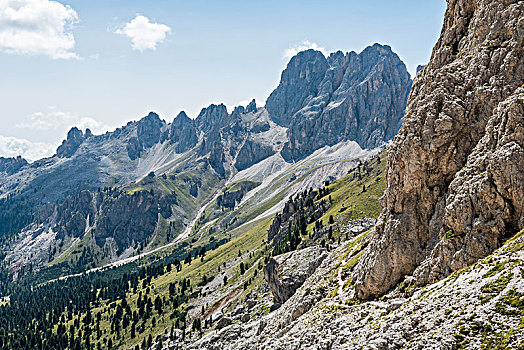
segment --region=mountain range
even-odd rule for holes
[[[292,57],[263,108],[253,101],[230,112],[223,104],[207,106],[194,119],[181,112],[169,124],[154,113],[100,136],[73,127],[53,156],[30,163],[21,158],[0,158],[0,349],[239,349],[524,349],[524,2],[512,0],[449,0],[441,33],[427,65],[419,66],[413,82],[400,58],[388,46],[375,44],[358,53],[303,51]]]
[[[5,225],[1,233],[6,237],[14,237],[6,251],[8,259],[14,265],[21,266],[30,263],[40,266],[53,260],[82,240],[87,233],[92,233],[97,244],[92,246],[102,256],[95,265],[127,257],[152,237],[161,219],[171,222],[173,238],[191,224],[200,206],[233,182],[250,181],[257,183],[242,191],[260,190],[259,182],[264,177],[253,173],[263,172],[265,177],[273,175],[283,168],[304,160],[318,150],[352,141],[359,150],[373,150],[386,145],[401,128],[407,98],[412,82],[405,65],[389,46],[375,44],[358,53],[335,52],[326,57],[320,51],[310,50],[301,52],[291,59],[282,74],[280,83],[267,99],[265,108],[257,106],[254,100],[246,106],[238,106],[229,114],[224,104],[206,106],[193,120],[181,111],[170,124],[153,112],[112,132],[94,136],[89,129],[82,131],[75,127],[70,130],[54,156],[36,161],[30,164],[19,158],[2,160],[5,175],[0,183],[1,196],[10,200],[3,202],[3,220],[14,217],[9,209],[20,211],[10,203],[21,202],[26,214],[15,227]],[[154,176],[163,176],[172,188],[159,188],[156,195],[136,189],[154,180]],[[146,250],[161,243],[153,242]],[[48,249],[55,253],[48,257]]]

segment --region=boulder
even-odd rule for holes
[[[277,304],[282,304],[292,296],[295,292],[316,269],[327,256],[327,250],[318,246],[314,246],[291,252],[270,259],[263,269],[265,279],[269,286]]]
[[[219,329],[221,329],[232,324],[232,319],[228,317],[222,317],[216,324],[216,328]]]

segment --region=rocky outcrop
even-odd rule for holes
[[[412,82],[404,64],[389,46],[375,44],[358,53],[352,52],[345,54],[339,51],[326,57],[318,51],[310,50],[300,53],[292,59],[283,73],[280,84],[267,100],[266,105],[272,119],[278,124],[289,127],[288,134],[289,140],[284,146],[282,154],[286,160],[297,160],[326,145],[333,145],[343,140],[354,140],[363,148],[374,148],[393,138],[398,131],[401,125],[407,98]]]
[[[151,112],[148,115],[137,122],[137,136],[141,146],[144,148],[149,148],[156,144],[160,141],[161,134],[161,130],[164,125],[164,123],[159,117],[157,113]]]
[[[194,121],[187,116],[185,112],[180,112],[170,125],[166,138],[171,142],[176,144],[175,149],[177,153],[183,153],[194,147],[198,142],[198,137],[197,132]]]
[[[253,113],[257,111],[257,107],[255,99],[253,99],[245,108],[245,112],[248,113]]]
[[[252,165],[257,163],[270,156],[275,153],[272,147],[254,142],[250,139],[247,139],[240,149],[237,155],[235,163],[235,168],[240,171],[246,169]]]
[[[126,147],[127,153],[130,159],[134,160],[140,157],[142,149],[142,148],[139,141],[137,137],[131,137],[128,141]]]
[[[85,136],[84,133],[76,127],[72,127],[68,132],[66,140],[63,141],[61,145],[57,148],[56,155],[61,158],[67,158],[72,156],[76,152],[79,147],[84,141],[87,135],[87,132]]]
[[[160,142],[162,138],[162,130],[165,124],[164,121],[159,118],[158,114],[151,112],[149,114],[137,122],[128,124],[125,128],[136,128],[136,137],[133,132],[133,136],[129,137],[126,147],[128,156],[131,160],[135,160],[141,157],[143,151],[154,146],[156,144]],[[114,134],[116,136],[120,130],[118,128]]]
[[[103,199],[103,195],[99,193],[95,195],[89,191],[80,191],[76,196],[66,198],[55,210],[57,214],[55,230],[57,233],[57,237],[62,239],[67,236],[78,237],[82,237],[86,232],[86,230],[94,225],[98,208]]]
[[[266,102],[266,107],[273,121],[278,124],[284,126],[289,126],[295,113],[303,107],[305,101],[311,99],[317,95],[320,84],[324,78],[325,74],[329,67],[326,59],[322,53],[311,49],[299,53],[291,59],[286,68],[282,73],[279,86],[271,93]]]
[[[209,107],[203,108],[195,120],[196,124],[200,130],[207,134],[213,130],[218,130],[223,127],[226,126],[229,120],[229,115],[227,112],[227,107],[223,104],[218,105],[212,104]]]
[[[287,301],[306,280],[310,276],[314,273],[317,268],[327,256],[327,251],[323,248],[317,246],[313,246],[307,248],[287,253],[272,259],[264,266],[264,277],[270,288],[277,304],[282,304]]]
[[[217,197],[216,202],[217,206],[232,209],[239,203],[240,203],[245,194],[254,188],[255,188],[260,184],[255,182],[247,181],[243,181],[234,185],[234,190],[226,190],[221,194]]]
[[[154,233],[160,215],[165,218],[169,218],[172,213],[171,206],[177,203],[177,198],[175,194],[163,195],[155,195],[149,191],[139,191],[131,195],[127,194],[120,194],[113,198],[109,198],[101,203],[99,211],[99,219],[96,223],[96,227],[94,231],[94,235],[97,242],[100,246],[104,245],[107,238],[113,239],[117,244],[118,248],[122,250],[137,243],[142,242]]]
[[[214,142],[210,152],[209,159],[209,163],[215,172],[222,177],[224,177],[226,172],[224,167],[225,157],[224,151],[223,147],[221,143],[217,141],[218,142]]]
[[[404,126],[391,147],[388,157],[387,186],[383,202],[383,208],[374,237],[355,275],[358,297],[366,298],[384,293],[408,274],[413,274],[417,284],[432,282],[489,254],[524,225],[524,136],[522,122],[524,111],[524,21],[522,17],[524,5],[523,1],[451,0],[448,4],[441,36],[433,51],[430,63],[417,75],[408,103]]]
[[[17,172],[24,166],[28,164],[28,162],[20,156],[15,157],[17,158],[8,158],[0,157],[0,173],[5,173],[3,174],[11,175]]]
[[[120,252],[125,249],[143,241],[154,233],[160,215],[165,218],[171,217],[172,211],[171,206],[177,204],[177,198],[175,194],[155,194],[150,191],[140,191],[130,194],[112,189],[98,192],[82,191],[73,197],[69,197],[55,209],[56,215],[56,222],[55,229],[58,238],[71,237],[81,237],[92,228],[97,244],[103,247],[107,238],[114,240]]]

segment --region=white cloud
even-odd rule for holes
[[[39,142],[32,142],[28,140],[11,137],[0,136],[0,156],[9,157],[15,157],[20,155],[30,161],[34,161],[46,157],[53,155],[59,144],[55,144]]]
[[[121,29],[117,29],[115,33],[129,37],[132,41],[134,50],[137,50],[142,52],[147,49],[155,50],[157,45],[158,44],[163,42],[168,32],[171,32],[171,28],[165,24],[153,23],[146,17],[141,15],[136,15],[136,17],[128,23]]]
[[[11,54],[15,54],[37,56],[41,55],[50,57],[54,59],[65,59],[78,58],[77,54],[73,52],[75,41],[72,31],[73,24],[78,21],[78,14],[68,5],[64,5],[56,1],[44,0],[0,0],[0,49]]]
[[[18,128],[33,130],[39,130],[43,131],[52,130],[67,130],[72,127],[75,126],[82,130],[89,128],[94,133],[102,133],[110,129],[108,126],[90,117],[81,117],[74,114],[57,110],[55,106],[50,106],[43,112],[34,113],[15,125]]]
[[[283,57],[287,59],[290,59],[297,54],[302,51],[313,49],[322,52],[326,57],[327,55],[327,51],[325,48],[321,47],[316,43],[306,40],[301,43],[302,44],[295,45],[290,47],[284,51]]]

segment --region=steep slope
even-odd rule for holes
[[[383,203],[383,210],[372,241],[355,275],[359,297],[366,298],[382,294],[391,288],[408,274],[413,274],[418,285],[433,282],[488,255],[524,226],[524,138],[522,123],[524,95],[524,23],[523,19],[524,1],[492,1],[454,0],[449,2],[440,39],[435,47],[430,61],[416,77],[408,103],[404,126],[393,142],[388,157],[387,185]]]
[[[176,245],[171,245],[127,264],[52,280],[57,274],[58,265],[35,272],[27,266],[20,274],[18,282],[6,287],[0,282],[4,306],[0,308],[0,322],[13,317],[0,334],[0,348],[18,349],[30,344],[33,348],[40,341],[54,348],[67,348],[86,347],[90,344],[104,348],[132,349],[138,344],[143,350],[153,345],[154,350],[161,340],[165,346],[171,345],[188,346],[202,337],[201,329],[208,335],[231,321],[236,327],[241,323],[266,315],[277,300],[270,293],[263,276],[263,264],[271,258],[273,248],[267,244],[268,231],[275,214],[264,216],[260,208],[269,207],[255,194],[243,204],[239,203],[231,211],[227,210],[227,199],[210,203],[200,226]],[[317,220],[325,220],[325,229],[315,228],[315,221],[310,223],[299,250],[290,252],[287,265],[302,268],[304,259],[311,259],[312,264],[295,283],[285,285],[286,295],[292,294],[316,268],[321,257],[326,258],[329,251],[346,243],[362,230],[359,224],[367,222],[366,217],[379,215],[378,198],[383,191],[385,162],[384,155],[368,158],[364,152],[364,158],[347,161],[324,159],[317,155],[314,161],[305,159],[281,178],[288,179],[295,172],[298,176],[273,195],[278,199],[283,195],[285,203],[290,195],[297,199],[296,188],[304,190],[317,206],[329,197],[329,209]],[[133,198],[147,205],[154,199],[161,200],[160,193],[151,198],[148,187],[159,181],[168,186],[169,174],[166,179],[156,176],[144,183]],[[225,198],[242,190],[257,191],[245,181],[229,184],[221,197]],[[106,189],[96,195],[102,199],[102,207],[119,201],[116,191]],[[66,204],[70,211],[87,218],[87,213],[78,210],[86,207],[79,198]],[[73,261],[85,259],[89,248],[85,245],[76,248],[79,252]],[[125,228],[128,217],[120,214],[122,224],[119,229]],[[92,202],[86,192],[82,194],[85,201]],[[96,215],[99,206],[94,205],[91,212]],[[344,174],[340,180],[332,179],[338,174]],[[280,207],[274,199],[270,207]],[[347,163],[340,171],[339,163]],[[324,254],[320,257],[315,255],[319,250]],[[329,223],[329,216],[334,216],[334,221]],[[182,194],[175,200],[184,200]],[[144,221],[152,216],[143,215]],[[318,247],[322,240],[325,248]],[[144,223],[135,221],[138,227]],[[294,268],[291,276],[297,276]],[[48,300],[44,304],[36,300]],[[363,193],[363,184],[368,189]]]
[[[359,242],[366,241],[365,234],[358,236],[330,253],[311,276],[305,282],[278,310],[247,322],[238,322],[215,332],[209,332],[188,348],[210,350],[227,348],[233,350],[242,349],[376,349],[521,349],[524,345],[524,273],[524,233],[523,231],[490,256],[465,269],[456,272],[437,283],[429,285],[413,293],[412,286],[405,285],[395,292],[378,301],[361,302],[354,297],[350,273],[362,247]]]

